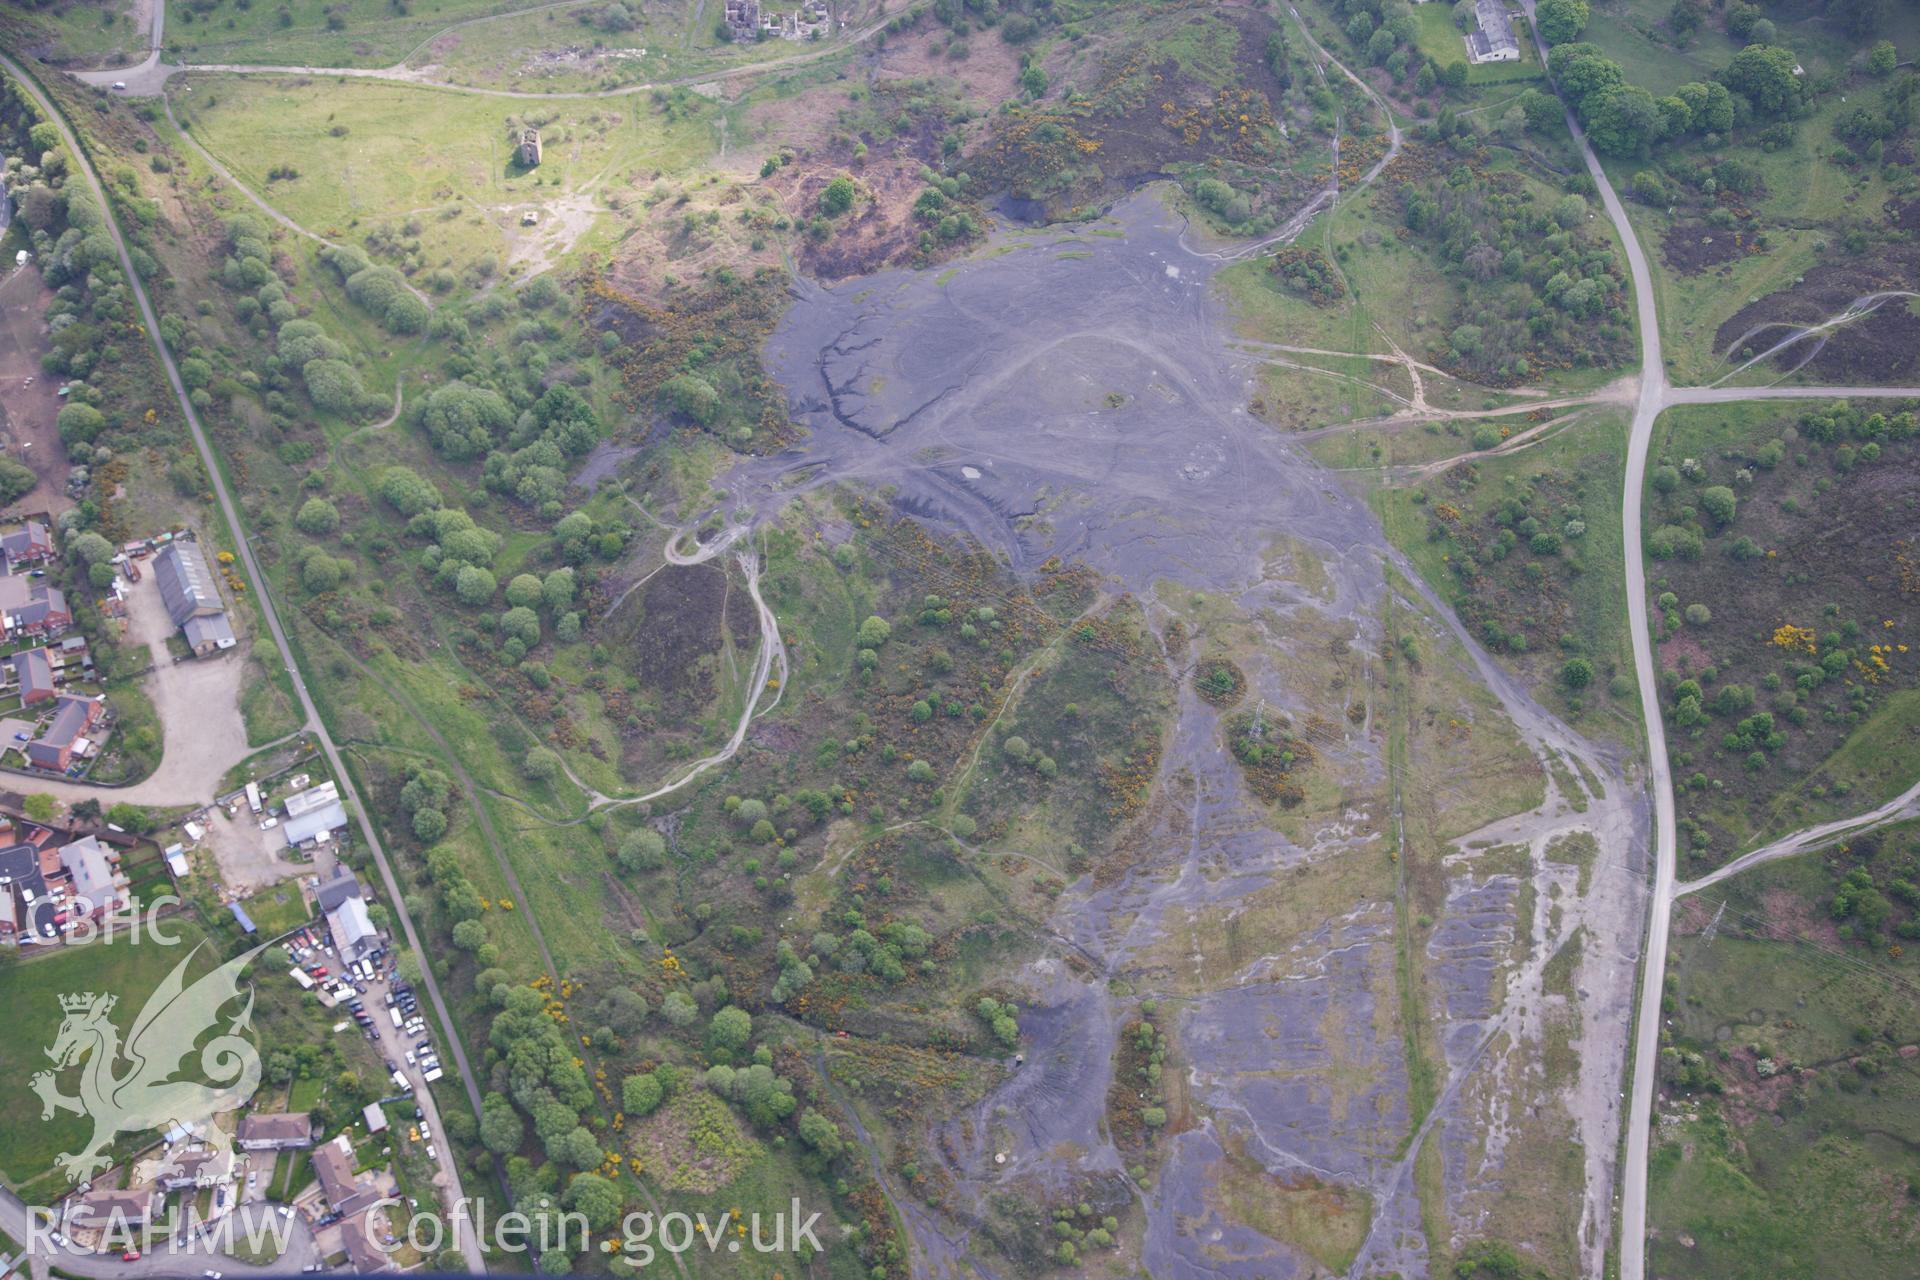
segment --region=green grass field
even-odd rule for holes
[[[297,885],[290,881],[284,884],[261,890],[243,901],[242,906],[256,926],[258,940],[278,937],[306,922],[310,917]]]
[[[1892,1280],[1912,1274],[1913,1188],[1920,1185],[1920,1060],[1900,1057],[1895,1049],[1920,1037],[1920,1010],[1910,964],[1892,966],[1818,942],[1765,939],[1776,917],[1730,909],[1711,943],[1683,935],[1673,966],[1677,1049],[1701,1055],[1720,1091],[1682,1092],[1662,1108],[1680,1123],[1662,1126],[1651,1160],[1650,1223],[1657,1230],[1650,1261],[1662,1276],[1722,1280],[1755,1275],[1813,1280],[1836,1275]],[[1810,862],[1758,871],[1740,895],[1746,903],[1802,898],[1818,864]],[[1760,1075],[1761,1058],[1789,1067],[1776,1076]]]
[[[420,243],[420,263],[461,272],[484,256],[508,263],[562,219],[586,225],[614,193],[625,193],[658,171],[683,171],[718,143],[698,105],[669,117],[642,95],[612,100],[528,105],[405,85],[302,78],[194,76],[192,94],[174,93],[175,112],[197,141],[280,212],[326,239],[357,242],[382,225]],[[545,162],[531,170],[517,165],[512,139],[516,122],[538,123],[545,143]],[[543,211],[543,225],[523,228],[522,215],[529,209]],[[269,182],[269,172],[290,165],[300,176]]]
[[[293,697],[290,678],[277,650],[257,642],[258,647],[247,665],[240,701],[249,747],[258,747],[285,737],[301,728],[303,718]]]
[[[1740,47],[1715,30],[1703,29],[1686,49],[1678,49],[1648,35],[1642,27],[1665,18],[1668,6],[1637,4],[1604,9],[1595,5],[1581,41],[1592,44],[1620,64],[1630,82],[1641,85],[1657,96],[1671,93],[1680,83],[1709,79]]]
[[[1791,143],[1771,152],[1745,145],[1726,153],[1758,168],[1765,184],[1764,195],[1755,202],[1755,228],[1768,236],[1768,249],[1697,274],[1683,275],[1671,268],[1662,250],[1663,237],[1673,221],[1664,209],[1655,209],[1630,199],[1624,202],[1652,269],[1670,378],[1685,383],[1709,381],[1730,367],[1718,349],[1717,333],[1722,325],[1745,306],[1773,292],[1790,288],[1822,262],[1851,262],[1841,244],[1841,231],[1858,220],[1860,210],[1880,210],[1892,193],[1888,170],[1871,164],[1844,170],[1824,158],[1833,145],[1831,123],[1847,106],[1840,94],[1829,95],[1796,130]],[[1609,177],[1624,192],[1639,164],[1608,160]]]
[[[690,7],[635,6],[642,23],[630,31],[607,31],[590,21],[607,6],[592,2],[555,6],[466,23],[415,48],[406,60],[411,67],[431,69],[434,77],[455,83],[538,92],[570,92],[683,79],[729,68],[831,51],[836,43],[766,41],[740,44],[718,43],[710,20],[690,28]],[[850,5],[840,6],[842,20],[860,21]]]
[[[144,25],[135,26],[132,5],[120,0],[66,0],[31,10],[31,21],[54,37],[52,46],[44,55],[55,62],[115,65],[138,61],[148,50],[149,33]]]
[[[164,45],[171,58],[192,62],[377,67],[399,63],[448,26],[471,19],[537,7],[512,0],[416,0],[399,10],[387,0],[294,0],[275,5],[219,0],[207,14],[196,14],[185,6],[169,6]]]
[[[32,1074],[49,1066],[43,1052],[53,1044],[64,1017],[60,996],[87,992],[110,993],[120,997],[111,1019],[123,1034],[132,1026],[148,996],[204,935],[190,917],[176,917],[169,927],[180,937],[182,946],[156,945],[144,935],[137,944],[120,937],[110,944],[96,941],[13,961],[0,970],[0,995],[11,1009],[10,1033],[0,1038],[0,1112],[12,1118],[0,1128],[0,1178],[23,1196],[58,1194],[67,1182],[54,1163],[58,1154],[79,1149],[91,1132],[91,1122],[66,1112],[42,1122],[40,1100],[29,1085]],[[193,973],[205,972],[213,966],[212,952],[202,952]],[[73,1093],[78,1075],[66,1072],[62,1078],[63,1093]],[[123,1148],[139,1142],[138,1135],[121,1139]]]

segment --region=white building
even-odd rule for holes
[[[1475,10],[1477,30],[1465,36],[1470,61],[1476,64],[1517,61],[1520,56],[1518,40],[1503,0],[1477,0]]]

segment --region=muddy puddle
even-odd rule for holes
[[[1302,1175],[1352,1190],[1369,1209],[1354,1272],[1428,1274],[1425,1223],[1474,1239],[1476,1200],[1501,1180],[1484,1138],[1502,1125],[1502,1072],[1525,1069],[1505,1046],[1538,1034],[1540,953],[1519,908],[1524,877],[1460,874],[1425,943],[1426,1017],[1438,1027],[1440,1087],[1430,1112],[1416,1117],[1394,986],[1399,927],[1391,894],[1358,898],[1293,933],[1254,937],[1248,961],[1225,973],[1171,959],[1170,941],[1310,862],[1381,855],[1389,818],[1376,807],[1297,844],[1274,829],[1221,745],[1218,714],[1183,686],[1139,860],[1115,885],[1075,884],[1061,898],[1051,928],[1072,947],[1023,971],[1026,1064],[972,1114],[952,1118],[936,1142],[958,1187],[952,1221],[915,1233],[915,1274],[975,1274],[981,1252],[967,1250],[965,1219],[1012,1191],[1034,1199],[1089,1182],[1128,1189],[1147,1214],[1141,1262],[1154,1277],[1324,1275],[1325,1263],[1227,1213],[1215,1182],[1227,1144],[1278,1180]],[[1003,230],[989,250],[943,273],[892,271],[826,288],[803,282],[766,355],[809,438],[783,456],[744,462],[723,482],[739,515],[770,519],[793,494],[840,482],[892,493],[899,511],[990,548],[1023,573],[1054,557],[1086,563],[1157,610],[1163,583],[1220,594],[1273,637],[1249,683],[1276,710],[1306,709],[1288,622],[1376,659],[1392,554],[1365,505],[1245,409],[1252,384],[1209,289],[1216,261],[1186,248],[1180,220],[1143,193],[1094,226]],[[1560,1095],[1596,1154],[1588,1165],[1582,1272],[1598,1273],[1612,1188],[1611,1156],[1640,908],[1628,875],[1612,876],[1584,904],[1562,894],[1561,933],[1585,923],[1592,934],[1578,979],[1594,996],[1578,1081],[1527,1082]],[[1136,1003],[1111,994],[1120,982],[1136,996],[1158,996],[1177,1047],[1193,1124],[1172,1138],[1150,1190],[1131,1185],[1103,1118],[1118,1030]],[[1616,766],[1474,651],[1477,670],[1535,752],[1577,755],[1606,789],[1579,813],[1555,791],[1541,811],[1505,820],[1535,849],[1564,828],[1593,829],[1620,868],[1644,865],[1637,795]],[[1337,728],[1324,756],[1354,794],[1387,792],[1382,734],[1358,723]],[[1421,1205],[1411,1163],[1436,1124],[1445,1136],[1446,1205]],[[1283,537],[1318,561],[1314,591],[1273,575],[1270,550]]]

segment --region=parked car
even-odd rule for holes
[[[123,1262],[129,1262],[138,1261],[141,1256],[139,1249],[129,1248],[122,1253],[121,1258]]]

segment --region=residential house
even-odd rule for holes
[[[312,1122],[308,1113],[254,1113],[243,1116],[238,1127],[236,1143],[241,1149],[249,1151],[272,1151],[306,1148],[313,1144]]]
[[[171,620],[184,634],[193,653],[198,657],[233,647],[236,641],[213,575],[197,542],[173,541],[154,558],[154,576]]]
[[[376,1203],[380,1197],[379,1191],[369,1182],[356,1179],[354,1172],[355,1163],[353,1149],[347,1135],[343,1133],[313,1151],[311,1158],[322,1196],[331,1211],[346,1218]]]
[[[58,636],[71,626],[73,618],[63,592],[45,581],[24,575],[0,575],[0,633],[9,640],[25,637],[40,638]]]
[[[71,765],[76,755],[84,756],[90,747],[85,735],[91,731],[104,713],[103,700],[62,693],[56,700],[53,719],[45,733],[26,747],[27,759],[33,767],[63,774]],[[0,579],[1,584],[12,579]]]
[[[68,1202],[65,1219],[70,1227],[86,1230],[123,1230],[144,1226],[153,1214],[155,1195],[151,1188],[130,1190],[114,1188],[96,1188]]]
[[[374,1245],[360,1218],[349,1218],[341,1227],[341,1239],[348,1257],[348,1270],[358,1276],[383,1273],[393,1268],[393,1257]]]
[[[18,652],[14,657],[14,667],[22,705],[31,706],[54,700],[57,694],[51,656],[45,647]]]
[[[237,642],[228,616],[224,612],[211,616],[191,618],[180,628],[194,656],[203,657],[214,652],[233,648]]]
[[[102,844],[97,837],[89,835],[58,848],[58,860],[69,876],[75,903],[85,903],[89,914],[97,918],[117,911],[128,902],[128,880],[120,868],[121,856],[119,851]]]
[[[208,1146],[196,1145],[180,1145],[171,1152],[156,1174],[156,1183],[163,1191],[170,1192],[191,1188],[211,1187],[232,1179],[234,1160],[231,1148],[218,1152]]]
[[[723,15],[724,22],[728,29],[730,39],[737,42],[757,40],[761,24],[761,9],[760,0],[725,0]]]
[[[323,808],[339,800],[338,785],[330,780],[318,785],[289,795],[282,804],[288,818],[296,818]]]
[[[542,143],[538,129],[529,127],[522,130],[518,145],[518,161],[523,167],[530,168],[539,166],[542,159]]]
[[[1476,64],[1519,60],[1520,54],[1519,43],[1503,0],[1477,0],[1474,11],[1478,30],[1466,35],[1466,40],[1470,61]]]
[[[47,525],[41,520],[28,520],[22,528],[0,535],[0,555],[4,555],[9,570],[18,574],[21,569],[42,563],[55,557],[55,549]]]

